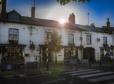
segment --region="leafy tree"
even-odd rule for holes
[[[71,1],[76,2],[89,2],[91,0],[57,0],[57,2],[58,2],[62,5],[64,5],[70,3]]]
[[[59,52],[61,49],[61,37],[55,30],[53,33],[52,31],[51,40],[52,41],[48,42],[48,46],[49,52],[54,53],[55,54],[54,58],[55,60],[55,64],[57,61],[57,55],[56,57],[58,51]]]

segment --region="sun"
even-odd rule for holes
[[[59,22],[61,24],[65,24],[66,22],[66,20],[64,19],[60,19]]]

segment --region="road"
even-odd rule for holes
[[[107,71],[96,69],[77,69],[79,70],[65,72],[66,77],[70,77],[66,80],[70,79],[69,82],[70,80],[71,84],[77,84],[75,83],[80,84],[114,84],[114,72],[112,71]]]
[[[16,77],[8,78],[0,78],[0,83],[5,84],[114,84],[114,69],[111,68],[113,67],[79,67],[81,68],[77,67],[76,69],[71,69],[70,71],[70,68],[67,70],[63,72],[62,76],[57,79],[51,80],[50,82],[50,78],[47,77],[49,76],[44,76],[46,75],[42,76],[38,75],[34,76]]]

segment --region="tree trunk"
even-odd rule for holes
[[[54,52],[54,64],[57,64],[57,54],[58,53]]]

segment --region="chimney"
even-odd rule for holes
[[[75,24],[75,16],[73,12],[71,15],[70,13],[69,20],[70,25],[71,24]]]
[[[31,10],[31,17],[34,18],[35,18],[35,7],[32,7]]]
[[[111,34],[112,32],[112,28],[110,26],[110,20],[111,19],[107,18],[107,23],[106,21],[108,33]]]
[[[1,16],[2,20],[6,19],[6,0],[1,0],[2,9],[1,12]]]
[[[107,18],[107,22],[106,25],[107,23],[107,28],[110,28],[110,23],[109,18]]]
[[[31,9],[31,17],[34,18],[35,18],[35,0],[33,0],[33,5]]]

